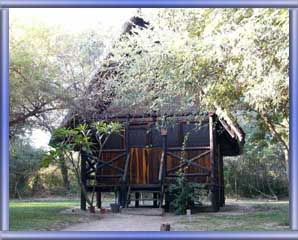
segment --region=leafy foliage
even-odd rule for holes
[[[141,106],[148,112],[156,112],[162,115],[171,112],[199,112],[214,111],[220,116],[225,115],[244,124],[241,126],[250,131],[263,132],[256,142],[248,136],[247,147],[243,162],[247,162],[246,158],[264,161],[271,166],[268,171],[275,165],[274,174],[283,176],[284,170],[288,168],[288,142],[289,130],[288,59],[289,55],[288,26],[288,11],[283,9],[160,9],[143,11],[143,17],[149,20],[152,27],[134,30],[136,34],[129,35],[126,41],[121,41],[113,52],[112,60],[118,62],[119,82],[115,83],[117,96],[114,104],[133,112]],[[249,121],[240,121],[244,118],[250,118],[252,115],[256,126],[245,126]],[[263,145],[263,141],[271,141],[268,146]],[[279,181],[277,176],[269,181]],[[241,167],[242,162],[236,162]],[[244,176],[242,171],[239,177]],[[254,151],[248,149],[259,149]],[[283,167],[279,169],[281,163]]]
[[[81,33],[64,33],[62,28],[58,27],[54,27],[41,22],[36,22],[31,26],[26,25],[21,23],[19,19],[13,17],[10,28],[10,88],[11,92],[10,97],[10,136],[22,134],[24,130],[39,127],[52,131],[61,120],[61,114],[65,114],[64,110],[78,107],[74,101],[75,98],[82,97],[85,93],[86,87],[96,66],[105,46],[104,41],[106,37],[93,30],[87,30]]]
[[[90,199],[81,175],[81,161],[79,157],[74,154],[79,151],[81,155],[83,154],[94,155],[93,152],[95,150],[99,153],[95,155],[101,158],[102,151],[104,146],[108,139],[112,134],[120,134],[122,128],[121,124],[115,122],[107,123],[99,121],[92,124],[91,123],[91,127],[86,124],[80,124],[76,127],[72,129],[70,128],[63,128],[63,127],[56,129],[53,135],[54,139],[51,144],[54,149],[49,151],[47,156],[44,159],[44,163],[47,164],[59,161],[62,158],[70,164],[71,168],[74,173],[76,177],[77,182],[88,203],[90,207],[93,207],[94,196],[95,190],[94,186]],[[92,139],[93,133],[96,137],[96,142]],[[96,162],[98,158],[90,159]]]
[[[32,194],[29,182],[32,177],[37,175],[38,171],[42,167],[41,160],[44,154],[44,151],[40,149],[36,149],[30,145],[30,142],[26,139],[15,139],[12,143],[11,141],[10,150],[10,195],[15,198],[20,198],[28,196]]]
[[[244,197],[259,197],[272,199],[276,199],[287,196],[288,191],[288,187],[286,161],[283,148],[278,144],[274,138],[259,125],[257,119],[251,117],[248,119],[243,119],[246,133],[246,143],[244,149],[243,155],[238,157],[230,158],[225,159],[225,167],[224,171],[225,175],[225,179],[226,193],[231,196]]]
[[[106,57],[108,70],[109,63],[118,63],[114,66],[115,71],[109,79],[97,89],[87,89],[93,72],[98,66],[98,61],[103,54],[105,36],[93,31],[75,35],[62,33],[60,30],[36,24],[29,28],[13,21],[11,28],[11,106],[10,136],[16,135],[29,127],[40,125],[52,131],[53,127],[60,119],[57,115],[60,110],[71,109],[84,112],[90,106],[78,103],[92,99],[102,99],[103,92],[108,92],[107,96],[113,96],[112,107],[130,113],[143,112],[154,112],[164,115],[170,113],[215,111],[229,115],[233,115],[245,130],[247,135],[245,151],[243,156],[228,161],[226,168],[229,189],[233,192],[232,182],[237,179],[238,189],[243,189],[242,195],[255,195],[259,191],[266,194],[273,195],[285,190],[286,180],[284,175],[288,164],[289,109],[288,82],[288,11],[283,9],[149,9],[140,11],[141,16],[150,22],[149,28],[133,29],[134,33],[123,38],[114,45],[111,53]],[[63,148],[69,152],[76,147],[82,147],[86,151],[91,148],[88,129],[80,125],[81,129],[59,129],[56,133],[56,138],[73,138],[74,142],[67,143]],[[96,136],[101,143],[110,130],[101,125],[93,127],[103,133]],[[253,189],[240,181],[249,178]],[[53,157],[57,159],[61,152],[55,156],[53,151]]]
[[[192,183],[187,180],[185,176],[180,176],[176,178],[174,183],[170,185],[169,190],[170,195],[172,195],[173,199],[174,200],[170,202],[170,207],[172,207],[177,215],[185,214],[187,209],[191,209],[194,205],[194,201],[198,200],[197,195],[198,194],[195,194],[196,190],[201,186],[197,183]]]

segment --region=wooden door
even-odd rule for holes
[[[154,184],[158,183],[158,177],[161,154],[161,148],[130,148],[130,183],[133,184]]]

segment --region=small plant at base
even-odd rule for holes
[[[173,201],[171,201],[170,206],[174,209],[176,214],[178,215],[185,214],[187,209],[193,208],[195,200],[198,200],[196,195],[195,194],[196,189],[200,188],[200,184],[196,183],[192,183],[187,180],[186,175],[187,169],[188,167],[185,150],[187,139],[188,141],[189,133],[187,133],[184,138],[183,144],[182,147],[182,154],[181,156],[182,164],[186,163],[186,166],[179,169],[177,173],[178,177],[176,178],[174,183],[170,185],[169,189],[169,193],[173,196]]]
[[[197,200],[194,194],[196,187],[197,189],[197,184],[195,183],[191,183],[187,180],[185,176],[180,176],[176,178],[175,183],[171,184],[169,188],[169,193],[173,195],[174,200],[170,203],[172,208],[174,209],[176,214],[178,215],[185,214],[187,209],[189,209],[193,207],[195,199],[196,200]]]

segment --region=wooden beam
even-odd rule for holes
[[[161,156],[160,163],[159,174],[158,181],[161,182],[162,182],[163,178],[164,168],[164,158],[165,152],[163,151]]]
[[[162,149],[164,153],[163,158],[164,156],[163,165],[164,165],[163,168],[163,172],[162,179],[164,179],[166,177],[167,173],[167,153],[168,149],[166,148],[168,148],[167,143],[167,131],[166,129],[162,129],[161,131],[162,139]]]
[[[168,170],[167,172],[171,172],[179,169],[183,167],[188,164],[191,165],[197,166],[198,168],[203,169],[209,172],[211,170],[207,168],[198,164],[193,162],[193,161],[197,160],[210,153],[210,150],[208,150],[190,159],[187,159],[179,156],[170,152],[168,152],[169,155],[181,161],[185,161],[185,162],[175,167]]]
[[[127,150],[125,149],[103,149],[102,152],[113,152],[111,153],[116,152],[124,152]]]
[[[128,152],[126,159],[124,170],[124,172],[122,180],[125,184],[127,181],[128,171],[130,159],[130,153]]]
[[[189,177],[203,177],[210,176],[210,174],[208,173],[188,173],[184,174],[184,176]],[[179,175],[177,174],[168,174],[167,177],[179,177]]]
[[[98,180],[102,178],[122,178],[123,175],[121,174],[110,174],[106,175],[97,175],[95,179],[95,176],[88,176],[87,179],[90,180],[96,179]]]
[[[123,171],[123,169],[116,167],[110,164],[118,160],[122,157],[126,155],[126,153],[122,153],[112,158],[111,160],[107,161],[99,160],[98,158],[98,161],[102,163],[101,165],[97,166],[97,170],[99,169],[107,166],[111,168],[118,169],[119,171]]]
[[[210,148],[210,146],[204,146],[200,147],[184,147],[186,148],[178,147],[170,147],[169,146],[168,151],[188,151],[203,150],[209,150]]]

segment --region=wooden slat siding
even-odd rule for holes
[[[133,184],[153,184],[158,182],[158,174],[159,162],[161,154],[161,149],[159,148],[131,148],[130,151],[131,156],[130,167],[129,166],[130,172],[130,183]]]
[[[138,184],[139,182],[139,175],[140,175],[139,171],[140,167],[139,166],[139,162],[138,149],[136,148],[130,148],[130,154],[131,158],[130,165],[130,184]]]
[[[98,170],[97,175],[106,175],[104,176],[113,175],[121,175],[121,173],[115,169],[106,166]],[[119,152],[117,151],[115,152],[106,152],[102,153],[102,159],[103,161],[107,162],[119,155]],[[124,154],[123,156],[111,164],[114,166],[124,170],[126,157]],[[98,180],[101,182],[100,184],[104,182],[104,183],[109,184],[119,184],[120,178],[104,178],[106,179],[102,179]]]
[[[168,172],[175,171],[182,168],[190,166],[195,167],[201,170],[204,170],[208,172],[211,169],[208,169],[205,167],[195,162],[203,158],[205,155],[209,155],[210,153],[209,149],[208,151],[204,151],[204,152],[197,155],[197,154],[191,157],[188,156],[190,155],[186,152],[181,152],[181,156],[168,152],[166,153],[179,161],[179,163],[176,167],[169,169],[168,168]]]
[[[179,145],[181,145],[182,147],[183,141],[183,134],[184,136],[183,129],[183,124],[185,123],[180,123],[182,122],[178,123],[178,127],[179,125],[178,130]]]
[[[130,148],[130,153],[131,157],[129,165],[130,177],[130,184],[154,184],[158,182],[159,164],[160,159],[162,152],[162,148]],[[208,154],[193,162],[207,168],[211,170],[211,163],[209,154]],[[167,159],[167,170],[171,169],[179,165],[181,162],[168,154]],[[110,184],[119,184],[119,178],[101,178],[99,185]],[[101,169],[99,175],[119,175],[119,173],[114,169],[107,167],[103,167],[105,168]],[[191,151],[187,151],[185,155],[188,159],[190,159],[203,153],[207,150],[201,150]],[[204,176],[193,176],[188,178],[189,180],[195,182],[206,183],[209,178]],[[187,173],[201,173],[203,174],[207,172],[201,169],[196,166],[190,165],[188,168]],[[108,161],[119,154],[119,152],[110,152],[108,153],[103,153],[102,159],[105,161]],[[118,167],[124,169],[125,161],[125,157],[121,157],[123,158],[113,163]],[[181,157],[184,151],[176,151],[172,152]],[[170,174],[176,174],[174,172]]]
[[[206,155],[194,161],[194,163],[196,163],[206,168],[211,169],[210,156],[210,154],[206,154]],[[169,170],[180,165],[180,161],[174,157],[170,155],[168,155],[167,164],[168,162],[167,169],[168,170]],[[190,159],[201,154],[205,152],[207,150],[199,150],[195,151],[187,151],[185,155],[186,159]],[[195,166],[191,165],[188,168],[187,173],[205,173],[207,172]],[[188,177],[189,180],[195,182],[202,183],[206,183],[207,181],[207,177],[203,176],[199,177]],[[183,152],[184,151],[176,151],[172,153],[174,153],[179,156],[182,156]],[[175,172],[171,172],[171,174],[175,174]]]
[[[129,170],[130,168],[129,173],[130,171],[129,178],[129,183],[132,184],[134,179],[136,178],[136,166],[134,158],[135,158],[133,151],[133,149],[128,150],[130,151],[130,159]]]
[[[146,184],[148,182],[146,181],[147,179],[146,180],[147,175],[146,177],[147,173],[146,175],[147,171],[147,164],[148,158],[146,152],[147,149],[144,149],[142,152],[142,157],[141,161],[142,165],[142,183]]]
[[[134,159],[132,163],[136,168],[134,172],[136,173],[136,177],[133,179],[135,179],[137,184],[140,184],[140,180],[139,182],[140,176],[140,166],[141,168],[139,161],[139,151],[138,153],[137,149],[132,149],[133,152],[132,159]]]
[[[102,153],[103,152],[125,152],[125,149],[103,149]]]
[[[121,157],[122,159],[126,154],[124,153],[120,153],[122,154],[117,154],[116,156],[111,158],[111,159],[104,161],[100,158],[98,161],[98,165],[97,169],[104,168],[104,167],[111,168],[115,169],[115,170],[123,173],[123,169],[116,166],[116,164],[113,164],[117,161],[121,161]]]

